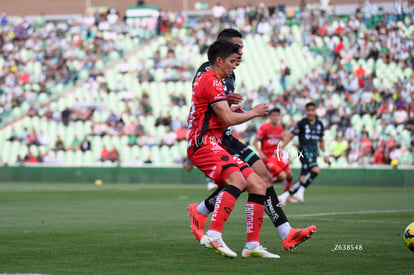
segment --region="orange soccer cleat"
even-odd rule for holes
[[[316,226],[312,225],[304,229],[290,229],[290,231],[286,239],[282,241],[284,249],[290,251],[294,249],[300,244],[304,242],[308,239],[311,238],[316,231]]]
[[[194,235],[198,241],[200,241],[204,234],[204,230],[207,220],[207,215],[200,214],[197,210],[197,203],[193,203],[188,206],[189,215],[191,220],[191,228]]]

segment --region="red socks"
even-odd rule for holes
[[[285,192],[289,190],[291,186],[292,182],[292,180],[288,180],[284,190],[283,192]]]
[[[260,242],[260,236],[261,228],[263,223],[264,207],[264,202],[265,196],[256,194],[249,194],[248,201],[246,205],[245,215],[246,219],[247,233],[247,242]]]
[[[224,189],[217,197],[214,210],[211,219],[209,230],[213,230],[215,231],[222,232],[224,224],[233,210],[235,203],[238,197],[241,193],[239,189],[231,185],[227,185]]]
[[[240,190],[233,186],[226,186],[224,190],[220,192],[216,200],[215,207],[211,218],[210,225],[208,230],[212,230],[220,233],[223,231],[224,223],[226,222],[234,207],[237,199],[240,194]],[[260,235],[261,229],[263,222],[264,208],[264,204],[265,196],[256,194],[249,194],[248,199],[246,206],[245,212],[247,231],[247,242],[260,242]]]

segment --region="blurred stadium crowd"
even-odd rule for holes
[[[326,143],[335,166],[389,165],[394,158],[402,165],[413,165],[414,131],[414,7],[412,1],[403,9],[400,1],[395,1],[393,12],[385,12],[366,0],[351,14],[335,16],[332,7],[305,4],[294,10],[270,10],[266,5],[242,6],[229,10],[218,4],[212,8],[212,16],[185,16],[181,13],[161,11],[159,18],[149,17],[125,22],[113,11],[101,15],[86,15],[79,19],[48,20],[40,16],[33,20],[8,18],[6,14],[0,15],[0,147],[3,151],[0,162],[4,165],[22,165],[26,163],[45,163],[51,165],[140,165],[144,164],[165,165],[180,163],[185,155],[186,141],[186,121],[191,93],[191,79],[196,68],[206,60],[206,49],[222,28],[235,27],[243,33],[245,46],[242,64],[236,70],[236,91],[246,96],[242,106],[246,109],[259,102],[266,102],[281,109],[284,127],[289,128],[303,116],[305,103],[312,100],[317,103],[317,114],[326,127]],[[257,128],[266,118],[234,127],[234,131],[247,143],[251,142]]]

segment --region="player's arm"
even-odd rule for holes
[[[324,155],[324,159],[325,163],[329,164],[330,166],[329,154],[330,153],[326,151],[325,142],[324,143],[324,138],[322,135],[319,140],[319,146]]]
[[[253,141],[253,144],[255,148],[259,154],[260,158],[264,160],[265,158],[266,160],[266,156],[261,149],[261,143],[263,141],[256,136],[255,137]]]
[[[286,129],[283,127],[283,130],[281,134],[281,141],[283,142],[285,138],[289,135],[290,132]]]
[[[188,158],[186,158],[183,162],[183,168],[187,171],[191,171],[193,169],[193,165],[192,164]]]
[[[298,122],[293,128],[286,132],[282,134],[282,139],[283,143],[281,147],[279,148],[282,150],[287,146],[294,137],[295,135],[299,135],[301,131],[301,126],[300,128],[301,122]]]
[[[231,111],[234,112],[243,113],[244,111],[241,106],[237,105],[234,105],[230,107]]]
[[[255,106],[252,110],[245,112],[241,113],[237,112],[233,112],[230,108],[227,101],[220,101],[211,106],[218,117],[219,117],[223,124],[227,126],[237,125],[250,120],[256,117],[267,115],[268,107],[264,102]]]
[[[243,96],[237,93],[232,93],[227,95],[227,100],[230,105],[235,104],[235,105],[240,104],[243,100],[244,99]]]
[[[284,149],[290,142],[294,137],[294,134],[290,132],[286,132],[286,133],[282,135],[282,139],[283,143],[280,147],[280,149]]]

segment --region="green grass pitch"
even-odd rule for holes
[[[105,183],[101,186],[90,184],[0,183],[0,273],[75,274],[379,274],[413,274],[414,254],[404,246],[402,238],[403,229],[414,220],[413,188],[407,188],[318,186],[317,182],[307,190],[305,204],[288,204],[284,209],[293,227],[303,227],[314,224],[318,227],[314,237],[290,253],[283,250],[278,234],[268,218],[264,222],[261,238],[262,244],[272,252],[281,255],[281,259],[244,259],[240,257],[245,240],[245,224],[243,211],[247,196],[243,193],[224,228],[223,239],[240,256],[232,260],[218,255],[211,250],[201,247],[192,235],[186,209],[189,203],[200,201],[208,194],[204,184],[184,185],[138,184],[115,184]],[[277,186],[277,191],[281,191],[281,186]]]

